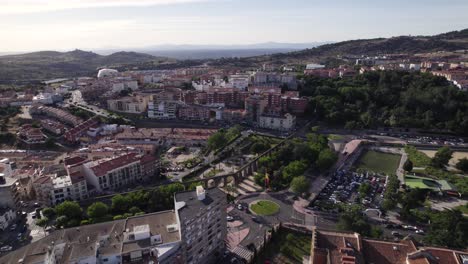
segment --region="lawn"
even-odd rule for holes
[[[334,134],[330,134],[329,133],[328,138],[330,141],[337,140],[335,141],[342,140],[345,138],[341,135],[335,134]]]
[[[395,174],[398,168],[401,156],[396,154],[392,154],[374,151],[369,149],[362,154],[357,162],[357,169],[362,169],[370,171],[384,173],[389,175],[391,174]]]
[[[456,207],[455,209],[457,209],[461,211],[462,213],[467,214],[468,214],[468,204],[464,204],[466,205],[461,205]]]
[[[424,153],[420,151],[413,146],[405,146],[405,151],[408,155],[408,157],[411,161],[412,162],[414,167],[424,167],[429,166],[430,162],[431,162],[431,158]]]
[[[271,215],[275,214],[279,211],[280,207],[277,203],[270,201],[265,200],[261,200],[251,205],[250,209],[255,213],[258,215]]]
[[[305,255],[310,255],[311,243],[311,235],[308,235],[296,232],[291,231],[284,228],[275,233],[271,241],[267,245],[263,253],[260,254],[256,263],[266,263],[266,260],[268,260],[272,263],[289,263],[293,264],[298,263],[302,263],[302,257]]]

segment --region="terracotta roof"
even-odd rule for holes
[[[155,161],[156,159],[157,158],[152,155],[143,155],[145,156],[141,157],[140,162],[143,164]]]
[[[365,259],[368,263],[391,264],[405,264],[407,256],[412,250],[407,244],[388,242],[384,241],[370,240],[365,239],[363,242],[363,254]]]
[[[85,181],[85,177],[82,173],[81,171],[77,171],[75,172],[74,172],[70,174],[70,178],[72,183],[73,184],[83,181]]]
[[[130,153],[125,155],[124,155],[99,163],[91,168],[97,177],[105,175],[108,171],[115,169],[134,162],[139,160],[139,159],[136,155],[136,153]]]
[[[73,157],[66,158],[64,159],[64,163],[67,167],[68,166],[79,164],[85,162],[87,159],[83,157],[77,156]]]
[[[424,248],[423,250],[428,252],[438,260],[440,264],[459,264],[459,258],[458,254],[464,254],[468,255],[468,252],[457,251],[448,249],[438,248],[434,248],[430,247],[428,248]]]

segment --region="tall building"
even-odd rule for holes
[[[204,190],[200,185],[195,191],[182,192],[175,195],[175,210],[164,211],[107,222],[57,230],[42,238],[6,255],[0,257],[0,264],[23,263],[32,263],[119,264],[142,263],[177,264],[194,263],[201,264],[218,263],[218,258],[224,252],[226,235],[226,195],[219,189]]]
[[[216,263],[217,257],[221,255],[225,249],[225,241],[227,232],[226,213],[227,200],[226,199],[226,194],[217,188],[205,190],[202,186],[197,186],[196,190],[178,193],[175,196],[175,204],[176,212],[180,226],[183,251],[185,255],[184,258],[187,264],[203,264]]]

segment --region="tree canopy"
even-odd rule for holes
[[[466,135],[468,128],[468,93],[461,91],[442,77],[434,76],[428,73],[393,71],[376,71],[366,73],[350,78],[337,79],[308,76],[304,77],[304,83],[301,90],[302,95],[311,97],[309,109],[315,110],[312,114],[320,120],[330,124],[342,126],[346,124],[352,128],[374,128],[383,126],[398,127],[432,128],[444,130],[449,130]]]
[[[298,176],[300,177],[295,177],[291,182],[290,186],[293,192],[297,194],[307,193],[309,186],[309,180],[304,176]]]
[[[445,146],[443,147],[438,149],[431,161],[431,166],[438,168],[443,168],[448,165],[448,163],[452,157],[453,152],[449,147]]]

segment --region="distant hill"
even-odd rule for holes
[[[68,52],[44,51],[14,55],[0,56],[0,83],[21,83],[36,80],[38,81],[47,79],[84,76],[94,75],[99,68],[106,67],[118,67],[122,65],[129,64],[137,65],[140,63],[167,63],[169,60],[165,58],[157,57],[147,54],[132,52],[118,52],[105,56],[91,52],[78,50]]]
[[[282,64],[287,63],[303,63],[311,60],[315,60],[321,62],[325,62],[340,55],[373,55],[397,53],[409,53],[409,54],[445,51],[468,50],[468,29],[445,33],[433,36],[403,36],[388,38],[381,38],[352,40],[322,45],[314,48],[284,53],[280,53],[269,55],[238,59],[223,59],[210,62],[215,65],[225,64],[238,65],[258,65],[262,63]]]

